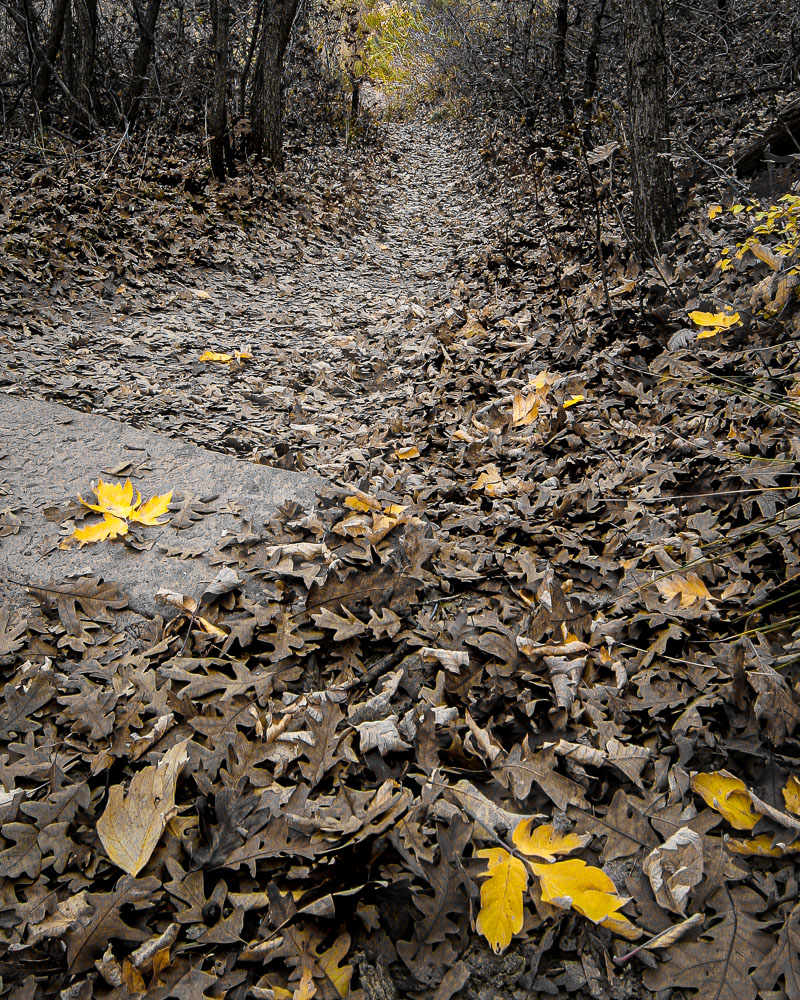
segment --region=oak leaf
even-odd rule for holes
[[[558,855],[571,853],[584,847],[592,839],[590,834],[578,835],[574,833],[557,833],[551,824],[545,824],[532,828],[537,817],[530,817],[521,821],[513,832],[512,838],[515,845],[521,852],[528,856],[534,856],[546,861],[554,861]]]
[[[656,585],[661,595],[668,601],[680,596],[680,609],[686,609],[696,602],[703,602],[712,603],[712,597],[702,580],[694,572],[688,572],[685,577],[673,576],[666,579],[658,580]]]
[[[524,863],[503,848],[489,848],[477,851],[476,856],[487,860],[486,878],[481,887],[481,907],[476,923],[476,928],[487,940],[496,954],[501,954],[509,945],[512,937],[523,928],[523,895],[527,886],[528,877]]]
[[[147,864],[175,807],[175,790],[179,774],[188,757],[186,748],[189,740],[185,740],[170,749],[158,765],[148,767],[134,775],[126,796],[122,784],[110,787],[107,807],[97,823],[98,834],[109,858],[133,877]]]

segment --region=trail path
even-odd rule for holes
[[[481,165],[469,141],[445,129],[413,123],[389,126],[386,143],[389,171],[382,171],[369,203],[363,206],[363,225],[354,240],[325,228],[325,219],[311,219],[306,230],[290,237],[278,230],[263,261],[244,260],[243,273],[193,272],[183,288],[176,282],[167,294],[143,295],[126,303],[126,312],[78,308],[32,330],[15,358],[3,391],[53,400],[265,462],[335,477],[355,456],[363,466],[377,435],[403,444],[403,403],[416,395],[415,370],[421,363],[432,310],[453,282],[457,269],[485,244],[496,221],[474,188]],[[242,366],[198,362],[202,350],[231,352],[250,344],[254,359]]]

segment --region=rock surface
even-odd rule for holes
[[[144,615],[169,614],[169,609],[154,601],[156,590],[165,589],[198,597],[220,568],[210,563],[216,547],[227,536],[245,531],[264,534],[271,514],[287,500],[312,509],[320,481],[316,477],[239,460],[159,434],[125,425],[106,417],[76,411],[55,403],[0,395],[0,577],[7,586],[62,585],[72,577],[87,575],[116,584],[128,595],[130,608]],[[140,529],[146,548],[133,548],[119,539],[64,549],[58,546],[71,534],[80,515],[77,496],[93,501],[92,484],[98,480],[123,482],[128,476],[144,499],[173,490],[173,510],[168,524]]]

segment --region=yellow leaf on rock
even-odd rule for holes
[[[523,895],[527,886],[527,873],[524,863],[502,848],[490,848],[477,851],[476,856],[487,860],[486,878],[481,887],[481,907],[475,928],[485,937],[496,954],[501,954],[508,946],[513,935],[523,928]]]
[[[721,814],[736,830],[751,830],[762,816],[753,807],[750,794],[742,780],[724,770],[717,772],[694,774],[691,779],[691,788],[704,799],[707,805]]]
[[[134,876],[147,864],[175,807],[175,791],[178,777],[187,759],[187,739],[170,748],[158,765],[147,767],[135,774],[126,795],[122,784],[110,787],[106,808],[96,824],[96,829],[106,853],[113,863]]]
[[[234,361],[234,356],[230,354],[217,352],[206,350],[199,357],[199,361],[215,362],[230,363]]]
[[[558,834],[550,823],[531,828],[536,821],[535,816],[523,820],[519,823],[513,833],[513,843],[524,854],[537,857],[547,861],[554,861],[558,855],[571,853],[584,847],[591,840],[591,835],[579,835],[572,833]]]
[[[158,519],[167,513],[172,496],[172,491],[167,492],[169,493],[152,497],[145,503],[137,508],[129,515],[130,520],[150,526],[159,525],[167,522]]]
[[[97,498],[97,504],[91,504],[85,501],[79,496],[79,501],[85,506],[100,513],[113,515],[118,518],[129,518],[131,511],[141,502],[141,497],[137,490],[137,498],[134,503],[133,498],[134,489],[129,478],[123,486],[117,483],[107,483],[99,480],[97,486],[91,486]]]
[[[680,595],[680,609],[686,609],[696,602],[704,601],[711,604],[712,598],[703,581],[694,572],[688,572],[685,577],[677,576],[670,577],[666,579],[658,580],[656,586],[662,596],[669,602]]]
[[[788,811],[796,815],[800,815],[800,779],[796,776],[792,774],[783,790],[783,796],[786,807]]]
[[[112,515],[106,514],[103,521],[76,530],[71,537],[82,545],[114,538],[127,533],[128,525],[126,521]]]
[[[610,918],[618,920],[617,912],[629,899],[617,895],[614,883],[601,869],[589,866],[579,858],[548,864],[532,864],[531,868],[539,876],[543,901],[565,909],[571,907],[595,923],[600,923]]]

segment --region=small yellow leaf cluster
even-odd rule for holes
[[[691,779],[691,788],[713,809],[721,815],[734,829],[751,832],[765,813],[759,810],[763,808],[772,820],[783,824],[793,831],[792,838],[795,842],[786,844],[778,842],[772,834],[764,833],[746,840],[731,839],[726,842],[731,851],[743,855],[766,857],[781,857],[785,854],[800,852],[800,842],[797,838],[798,828],[796,817],[800,816],[800,778],[791,775],[782,792],[787,813],[782,813],[759,800],[754,803],[752,794],[743,781],[726,770],[715,772],[694,774]]]
[[[627,938],[634,939],[641,934],[619,911],[628,900],[617,895],[614,883],[602,870],[588,865],[581,859],[556,860],[558,856],[583,848],[591,837],[572,833],[560,834],[549,823],[533,828],[534,818],[526,818],[518,824],[512,836],[516,850],[524,859],[503,848],[490,848],[477,851],[476,856],[487,860],[487,869],[481,889],[481,907],[476,924],[477,931],[484,936],[498,955],[507,948],[513,935],[523,929],[523,896],[527,888],[529,871],[538,878],[542,900],[558,908],[575,910],[594,922],[602,925]],[[527,861],[527,857],[536,858],[537,862]]]
[[[713,337],[722,330],[741,324],[739,312],[733,314],[717,313],[711,313],[697,310],[689,313],[689,318],[702,329],[697,334],[698,339],[709,338]]]
[[[172,492],[154,497],[143,503],[138,489],[134,500],[134,488],[128,478],[124,485],[103,482],[99,479],[97,486],[91,486],[98,502],[93,504],[85,501],[79,496],[80,502],[86,507],[103,515],[103,520],[76,530],[67,541],[76,540],[80,545],[113,538],[128,533],[128,522],[135,522],[150,526],[167,523],[162,518],[167,512],[172,496]]]

